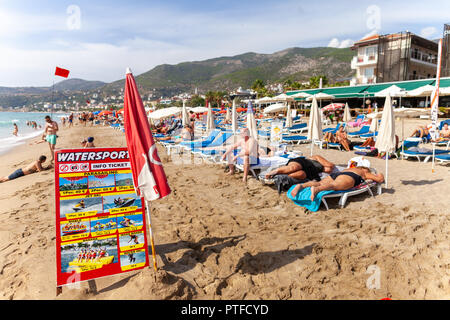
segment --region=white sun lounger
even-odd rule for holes
[[[373,191],[371,189],[376,186],[377,190],[377,194],[380,195],[382,192],[382,184],[377,183],[371,181],[365,182],[356,187],[349,190],[343,191],[336,191],[332,193],[326,195],[322,197],[322,202],[325,206],[328,211],[329,207],[326,199],[339,197],[339,204],[342,209],[347,201],[348,197],[361,194],[367,192],[373,197],[374,197]]]

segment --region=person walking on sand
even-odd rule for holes
[[[0,183],[16,179],[20,177],[34,173],[39,172],[50,169],[51,165],[48,166],[44,168],[42,165],[46,160],[46,156],[42,155],[38,159],[22,169],[22,168],[17,170],[10,175],[4,177],[0,177]]]
[[[45,120],[46,122],[44,130],[45,140],[48,142],[51,154],[51,162],[55,161],[54,160],[54,155],[57,137],[57,131],[59,130],[57,122],[53,121],[50,116],[46,115]]]

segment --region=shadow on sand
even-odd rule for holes
[[[401,183],[404,185],[412,185],[416,186],[429,185],[441,182],[444,179],[438,179],[436,180],[401,180]]]
[[[176,243],[163,244],[155,247],[156,254],[160,256],[164,264],[163,270],[179,274],[185,272],[194,268],[197,264],[205,262],[210,255],[214,253],[220,253],[225,248],[235,246],[246,238],[246,235],[241,235],[237,236],[233,236],[221,238],[215,237],[202,239],[198,242],[181,241]],[[177,251],[183,249],[192,249],[183,253],[182,257],[176,261],[172,261],[166,257],[166,254]],[[149,251],[151,252],[151,247],[149,247]]]
[[[298,259],[302,259],[311,253],[316,244],[311,244],[301,249],[289,250],[284,250],[269,252],[264,252],[253,255],[246,253],[238,262],[235,270],[236,272],[241,271],[248,274],[254,275],[266,273],[273,271],[291,263]]]

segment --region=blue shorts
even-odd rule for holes
[[[9,180],[13,180],[20,177],[24,176],[23,170],[21,169],[19,169],[17,170],[8,177]]]

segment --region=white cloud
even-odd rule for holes
[[[337,48],[340,46],[340,42],[337,38],[333,38],[328,44],[328,47]]]
[[[344,40],[340,43],[339,48],[346,48],[351,47],[354,43],[354,41],[350,39],[345,39],[347,40]]]
[[[437,31],[435,27],[425,27],[427,28],[423,28],[420,32],[420,36],[424,38],[430,39]]]

